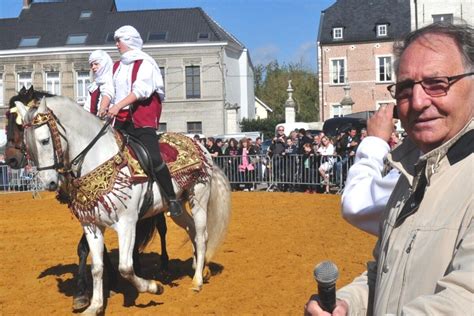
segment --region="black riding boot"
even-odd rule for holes
[[[171,177],[168,167],[163,163],[162,165],[154,169],[155,175],[157,179],[166,196],[165,198],[168,199],[169,205],[169,212],[172,217],[179,217],[183,211],[180,203],[176,200],[176,195],[173,188]]]

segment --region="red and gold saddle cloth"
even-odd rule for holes
[[[147,180],[146,175],[129,147],[125,146],[124,151],[118,153],[88,174],[76,179],[72,179],[67,187],[62,187],[63,192],[69,195],[68,204],[72,212],[81,222],[94,223],[96,219],[96,210],[100,203],[109,213],[116,207],[109,198],[107,194],[111,193],[123,202],[130,197],[123,190],[134,184]],[[189,189],[193,184],[206,181],[209,177],[208,164],[201,147],[191,139],[182,134],[174,133],[166,133],[161,136],[159,145],[162,157],[169,169],[172,177],[184,191]],[[130,176],[122,171],[124,167],[128,167]],[[117,136],[118,143],[122,148],[122,140]]]

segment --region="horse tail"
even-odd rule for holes
[[[213,165],[212,174],[210,182],[210,195],[208,203],[207,220],[207,228],[208,238],[205,258],[206,262],[210,262],[210,260],[222,242],[226,234],[230,220],[231,214],[231,190],[229,181],[221,169],[215,165]]]
[[[138,247],[139,252],[142,252],[151,241],[152,241],[155,234],[155,230],[157,226],[156,223],[160,220],[165,220],[163,212],[155,215],[155,216],[139,220],[137,223],[136,230],[135,247]]]

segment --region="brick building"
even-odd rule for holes
[[[474,0],[339,0],[321,13],[318,38],[318,50],[320,113],[322,121],[332,117],[341,116],[353,113],[367,111],[376,111],[381,104],[394,101],[386,89],[387,85],[396,81],[393,69],[394,57],[392,53],[393,43],[410,31],[437,21],[456,21],[461,19],[473,25],[474,19]],[[347,93],[350,98],[351,102],[341,102]]]

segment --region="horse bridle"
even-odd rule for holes
[[[43,167],[37,166],[37,171],[53,169],[62,174],[66,173],[64,162],[64,153],[62,149],[61,140],[61,136],[67,141],[65,137],[59,131],[58,127],[58,123],[64,129],[55,116],[52,111],[49,110],[45,113],[37,113],[31,122],[32,123],[24,124],[25,133],[27,129],[31,127],[35,129],[47,124],[49,128],[51,135],[54,153],[54,164],[49,166]]]
[[[88,151],[93,147],[100,137],[102,137],[105,133],[106,128],[111,124],[112,120],[109,118],[99,132],[89,144],[73,159],[66,168],[64,160],[64,151],[62,150],[61,137],[67,142],[67,140],[65,136],[61,134],[58,128],[58,123],[64,131],[65,129],[51,110],[49,110],[45,113],[37,113],[34,117],[31,123],[23,125],[25,129],[31,127],[35,129],[46,124],[48,125],[53,143],[54,157],[54,164],[46,167],[37,167],[37,171],[53,169],[62,175],[68,174],[74,177],[80,177],[80,170],[83,161]],[[78,166],[77,168],[76,175],[74,175],[72,168],[74,166]]]

